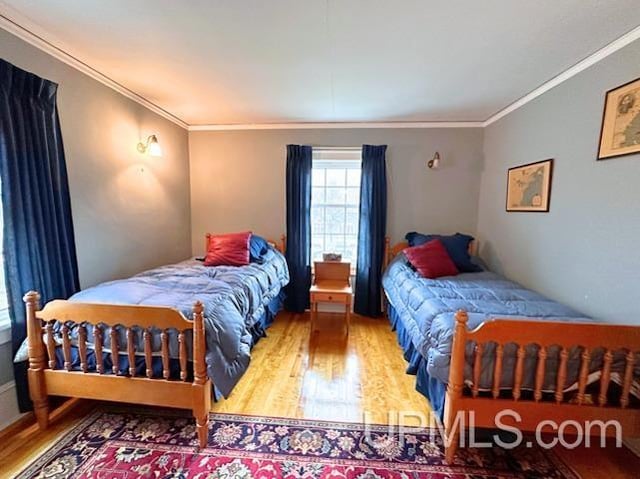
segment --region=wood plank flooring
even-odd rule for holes
[[[344,333],[341,315],[320,313],[316,325],[317,331],[311,336],[308,315],[298,316],[280,315],[275,323],[268,331],[268,339],[258,342],[253,352],[251,366],[228,400],[213,404],[213,412],[242,412],[248,414],[358,422],[362,422],[366,413],[371,422],[387,424],[390,411],[393,417],[398,410],[416,411],[428,415],[430,408],[425,398],[415,391],[415,378],[404,374],[406,363],[387,321],[354,316],[348,339]],[[416,424],[417,418],[406,418],[404,424]]]
[[[427,415],[430,409],[427,401],[414,388],[416,378],[403,373],[406,366],[402,353],[386,320],[376,320],[353,316],[350,334],[346,339],[339,315],[321,314],[316,325],[320,330],[311,335],[308,315],[290,315],[283,312],[268,331],[268,337],[259,342],[253,352],[251,366],[229,398],[214,404],[212,410],[217,412],[362,422],[366,413],[367,420],[378,423],[396,422],[398,410],[414,411]],[[48,431],[40,432],[35,425],[0,438],[0,478],[11,477],[96,406],[94,402],[74,400],[57,412]],[[605,449],[592,448],[558,452],[583,478],[636,478],[640,469],[640,459],[626,449],[609,448]],[[400,423],[417,425],[417,417],[406,417]]]

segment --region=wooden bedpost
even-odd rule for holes
[[[386,269],[390,261],[390,257],[391,251],[390,237],[386,236],[385,237],[384,249],[383,266],[383,271]]]
[[[458,401],[461,397],[464,383],[464,374],[466,341],[468,316],[466,312],[462,310],[458,310],[455,316],[455,326],[451,356],[449,379],[445,401],[444,425],[445,429],[445,461],[451,465],[458,447],[461,424],[456,421],[456,417],[458,410]]]
[[[287,253],[286,252],[286,235],[284,234],[281,235],[281,239],[280,252],[283,254]]]
[[[208,233],[205,236],[205,244],[204,255],[206,256],[208,252],[209,248],[209,244],[211,235],[212,234]]]
[[[193,307],[193,366],[194,370],[193,393],[193,413],[195,417],[198,440],[200,449],[206,447],[208,440],[209,415],[211,406],[211,382],[207,376],[205,357],[206,348],[204,324],[203,306],[201,302],[197,301]]]
[[[34,411],[40,429],[46,429],[48,425],[48,399],[45,382],[44,371],[46,367],[45,350],[45,345],[43,340],[41,320],[36,317],[36,313],[39,309],[40,294],[35,291],[29,291],[23,298],[26,308],[27,333],[28,337],[28,355],[29,361],[28,378],[30,397],[34,406]]]

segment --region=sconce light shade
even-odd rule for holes
[[[427,164],[428,168],[433,169],[438,169],[440,165],[440,157],[439,152],[436,151],[434,155],[433,159],[429,160]]]
[[[158,157],[162,156],[162,150],[157,139],[156,135],[151,135],[147,138],[146,143],[141,142],[137,144],[137,148],[140,153],[145,153],[148,151],[149,154],[154,157]]]

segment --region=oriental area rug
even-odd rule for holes
[[[444,462],[442,439],[436,430],[403,428],[346,423],[250,416],[212,414],[207,448],[198,451],[193,419],[179,412],[151,409],[104,409],[94,411],[37,458],[19,475],[20,479],[32,478],[161,479],[215,479],[284,478],[415,479],[466,478],[470,479],[499,478],[578,478],[576,474],[552,452],[535,447],[523,447],[507,451],[499,448],[473,449],[460,449],[454,464],[448,465]]]

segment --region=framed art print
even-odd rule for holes
[[[598,160],[621,156],[640,152],[640,78],[608,91],[606,95],[601,130]]]
[[[543,161],[510,168],[508,171],[507,190],[506,212],[548,212],[549,210],[552,175],[553,171],[553,159],[548,159]]]

